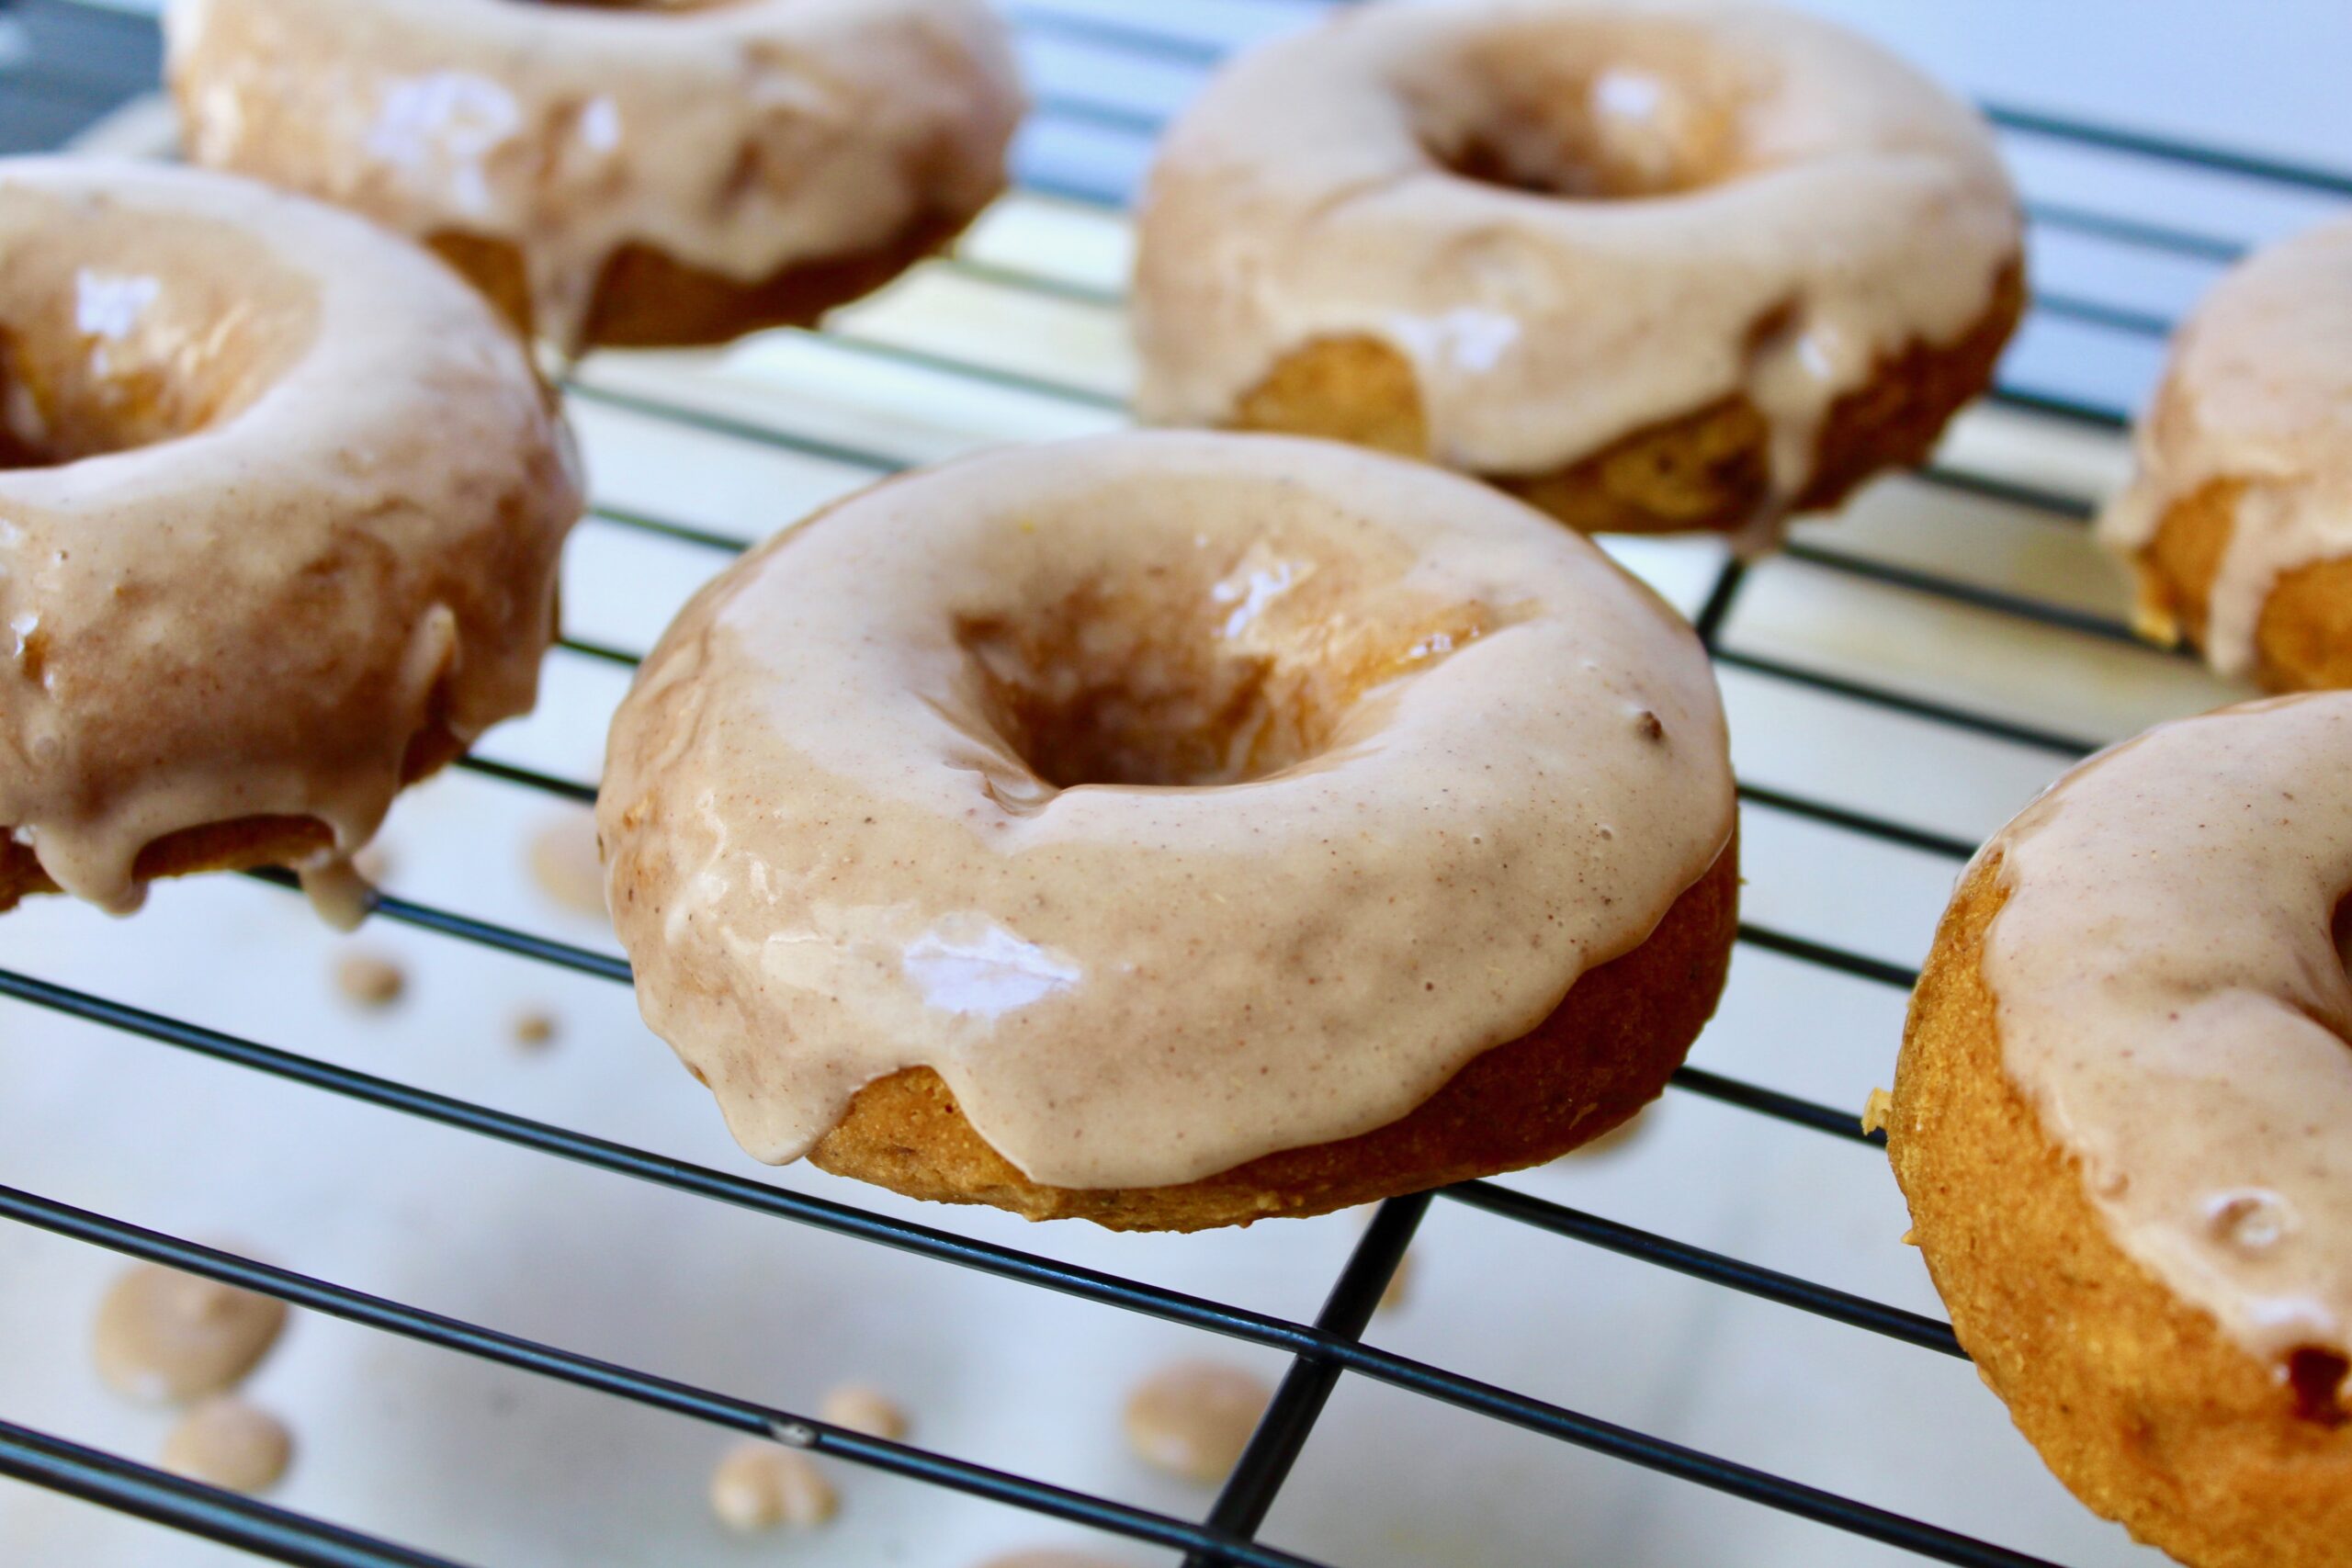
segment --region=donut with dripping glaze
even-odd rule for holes
[[[1829,24],[1761,6],[1618,0],[1475,0],[1348,7],[1323,28],[1263,47],[1229,68],[1182,117],[1163,146],[1141,207],[1135,314],[1144,373],[1138,409],[1155,422],[1326,435],[1436,462],[1488,479],[1584,532],[1725,531],[1763,545],[1791,513],[1830,509],[1872,474],[1924,459],[1951,414],[1984,388],[2024,306],[2020,212],[1987,128],[1973,111],[1871,43]]]
[[[224,175],[98,160],[0,160],[0,617],[8,628],[0,671],[0,908],[60,888],[119,912],[135,908],[153,878],[216,869],[288,864],[331,893],[401,787],[448,762],[492,724],[529,711],[555,626],[559,549],[583,505],[572,444],[548,389],[511,329],[462,281],[424,252],[348,214]]]
[[[1186,1230],[1325,1212],[1550,1159],[1618,1126],[1660,1091],[1717,1002],[1736,928],[1735,800],[1719,696],[1689,626],[1589,545],[1515,501],[1437,469],[1329,442],[1158,432],[992,454],[883,483],[776,538],[706,587],[659,643],[614,721],[598,820],[613,910],[648,1021],[717,1097],[739,1142],[763,1160],[800,1159],[915,1196],[1136,1229]]]
[[[2138,629],[2155,642],[2193,644],[2222,674],[2250,677],[2273,692],[2352,687],[2352,220],[2339,220],[2255,254],[2220,281],[2177,335],[2169,367],[2148,414],[2138,423],[2136,475],[2100,517],[2099,538],[2131,564],[2140,586]]]
[[[564,349],[719,343],[765,326],[810,324],[831,308],[867,294],[950,243],[1003,187],[1005,150],[1024,106],[1003,27],[979,0],[610,0],[604,4],[517,4],[511,0],[174,0],[166,14],[171,78],[192,161],[256,176],[360,211],[436,248],[521,323]]]

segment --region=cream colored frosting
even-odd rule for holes
[[[582,505],[567,436],[520,344],[472,292],[419,252],[346,215],[224,176],[143,164],[28,158],[0,163],[0,442],[51,466],[0,468],[0,819],[67,891],[119,911],[139,903],[134,861],[147,843],[179,830],[256,816],[312,817],[334,829],[335,863],[368,841],[398,790],[410,739],[437,721],[462,741],[533,705],[540,658],[553,635],[557,551]]]
[[[526,261],[538,330],[568,347],[575,343],[607,258],[632,243],[748,285],[793,265],[879,249],[927,217],[969,218],[1002,187],[1004,152],[1023,105],[1003,27],[979,0],[729,0],[697,6],[559,6],[503,0],[174,0],[167,12],[171,65],[192,156],[352,207],[413,236],[459,233],[514,244]]]
[[[2332,921],[2352,884],[2352,694],[2321,694],[2257,703],[2160,727],[2071,773],[1991,842],[2007,900],[1987,931],[1983,975],[1995,998],[2006,1067],[2052,1138],[2080,1157],[2086,1190],[2121,1249],[2254,1355],[2278,1359],[2303,1346],[2352,1350],[2352,1001]]]
[[[704,591],[661,641],[615,720],[599,812],[614,909],[647,1021],[715,1091],[740,1142],[763,1160],[795,1159],[838,1122],[859,1088],[915,1065],[936,1068],[979,1134],[1034,1179],[1077,1188],[1166,1185],[1383,1125],[1414,1110],[1473,1057],[1536,1026],[1585,970],[1637,947],[1726,847],[1735,810],[1722,715],[1708,664],[1688,626],[1588,544],[1513,501],[1435,469],[1328,443],[1141,433],[980,457],[874,489],[750,555]]]
[[[2204,649],[2217,671],[2238,676],[2253,669],[2261,613],[2281,576],[2303,566],[2352,555],[2352,220],[2346,218],[2259,252],[2224,276],[2177,335],[2170,367],[2136,436],[2138,464],[2134,478],[2099,520],[2100,539],[2130,558],[2150,546],[2168,512],[2211,483],[2239,484],[2233,533],[2211,590]],[[2150,607],[2151,630],[2175,635],[2160,610]]]
[[[1166,141],[1142,209],[1136,317],[1146,368],[1138,408],[1157,422],[1222,424],[1284,355],[1319,340],[1369,335],[1414,364],[1437,460],[1480,474],[1535,476],[1566,467],[1633,433],[1744,393],[1770,421],[1773,492],[1792,498],[1807,481],[1826,414],[1906,345],[1956,342],[1985,315],[2022,240],[2016,199],[1984,125],[1965,107],[1876,46],[1827,24],[1765,6],[1608,0],[1505,0],[1351,7],[1329,26],[1258,50],[1216,81]],[[1473,146],[1540,193],[1462,177],[1447,166]]]

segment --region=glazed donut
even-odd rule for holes
[[[1872,472],[1922,459],[1951,413],[1983,389],[2022,307],[2021,231],[2016,199],[1984,126],[1971,111],[1872,44],[1826,24],[1761,6],[1604,0],[1480,0],[1353,7],[1327,27],[1252,52],[1214,84],[1167,140],[1142,204],[1135,316],[1145,370],[1138,408],[1153,421],[1330,435],[1446,464],[1508,489],[1582,531],[1742,530],[1761,544],[1788,513],[1832,507]]]
[[[1514,502],[1433,469],[1324,442],[1140,433],[977,457],[871,490],[763,547],[707,587],[663,637],[615,719],[598,814],[612,905],[647,1021],[716,1093],[738,1140],[762,1160],[799,1158],[913,1195],[1136,1229],[1192,1229],[1338,1208],[1551,1158],[1621,1123],[1660,1090],[1719,997],[1735,926],[1734,796],[1718,694],[1690,628],[1595,550]]]
[[[2187,637],[2225,675],[2251,675],[2272,691],[2352,687],[2352,220],[2341,220],[2257,254],[2223,278],[2179,333],[2166,377],[2138,432],[2136,477],[2100,518],[2099,537],[2134,565],[2140,586],[2140,629],[2152,639],[2170,645]]]
[[[951,241],[1002,188],[1005,149],[1023,105],[1003,28],[979,0],[626,0],[562,6],[497,0],[172,0],[167,14],[171,72],[189,157],[347,206],[435,246],[516,318],[563,347],[719,342],[764,326],[809,323],[829,309],[874,290]]]
[[[2352,694],[2319,694],[2257,703],[2162,727],[2076,769],[1996,838],[1967,874],[1937,939],[1911,1010],[1889,1125],[1892,1156],[1926,1260],[1963,1345],[2059,1478],[2091,1507],[2197,1568],[2293,1568],[2342,1562],[2352,1530],[2352,1429],[2344,1381],[2352,1341],[2352,988],[2339,948],[2352,911]]]
[[[136,908],[151,878],[207,869],[293,863],[322,889],[373,833],[399,788],[452,759],[486,727],[533,706],[540,658],[554,635],[558,550],[582,505],[569,438],[530,361],[497,314],[424,253],[347,215],[225,175],[95,160],[0,160],[0,908],[32,892],[62,889],[117,911]]]

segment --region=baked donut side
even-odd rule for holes
[[[1775,494],[1770,421],[1745,393],[1619,437],[1599,452],[1544,474],[1488,473],[1480,477],[1583,533],[1742,532],[1776,508],[1800,513],[1837,510],[1856,489],[1882,472],[1916,466],[1928,458],[1950,419],[1982,391],[2024,311],[2026,293],[2021,263],[2004,267],[1985,313],[1955,342],[1915,342],[1874,363],[1865,383],[1832,402],[1806,465],[1806,481],[1792,498]],[[1264,380],[1242,397],[1228,428],[1324,436],[1423,460],[1436,459],[1414,366],[1402,353],[1374,337],[1318,340],[1283,356]]]
[[[611,254],[596,276],[583,320],[575,325],[549,322],[548,334],[577,346],[635,348],[711,346],[770,328],[814,326],[833,310],[876,291],[919,263],[949,251],[979,213],[974,209],[924,213],[890,239],[868,250],[788,264],[767,276],[748,283],[680,261],[656,246],[630,243]],[[427,245],[470,280],[526,338],[538,333],[544,311],[535,300],[522,246],[459,231],[442,231],[428,236]]]
[[[2233,543],[2247,498],[2245,481],[2217,479],[2167,506],[2135,565],[2141,586],[2137,626],[2149,639],[2169,647],[2184,641],[2199,649],[2211,648],[2211,604]],[[2289,567],[2278,573],[2263,600],[2251,641],[2250,664],[2233,664],[2232,673],[2246,673],[2266,689],[2280,692],[2352,688],[2352,558],[2338,558]]]
[[[2337,220],[2256,253],[2222,278],[2177,333],[2164,380],[2136,430],[2134,475],[2099,518],[2098,538],[2129,565],[2139,587],[2138,630],[2160,645],[2192,644],[2220,673],[2250,677],[2273,692],[2352,687],[2352,220]]]
[[[742,0],[709,6],[514,5],[503,0],[175,0],[167,13],[171,78],[191,157],[354,208],[437,249],[519,323],[564,347],[711,344],[766,326],[808,323],[948,244],[1003,188],[1005,149],[1024,106],[1003,25],[975,0]]]
[[[2311,1568],[2338,1562],[2352,1529],[2352,1437],[2337,1398],[2346,1365],[2324,1351],[2304,1356],[2288,1379],[2226,1337],[2211,1314],[2187,1305],[2123,1250],[2089,1197],[2080,1158],[2052,1138],[2005,1068],[1997,1002],[1983,974],[1986,932],[2006,901],[1997,853],[1971,868],[1940,926],[1910,1010],[1888,1124],[1891,1162],[1910,1208],[1916,1240],[1964,1348],[2053,1472],[2089,1507],[2196,1568]]]
[[[1176,125],[1153,169],[1140,212],[1135,317],[1144,371],[1137,407],[1154,422],[1323,434],[1431,461],[1498,484],[1584,530],[1736,532],[1761,545],[1788,513],[1833,505],[1871,473],[1922,457],[1951,414],[1983,388],[2024,306],[2022,229],[2016,198],[1983,121],[1936,86],[1854,34],[1767,6],[1484,2],[1351,9],[1320,29],[1255,51],[1224,73]]]
[[[862,1089],[840,1123],[808,1156],[819,1168],[927,1201],[994,1205],[1035,1220],[1081,1218],[1111,1229],[1184,1232],[1323,1213],[1550,1162],[1623,1124],[1661,1093],[1717,1006],[1726,979],[1736,923],[1738,874],[1736,840],[1638,948],[1584,975],[1538,1028],[1473,1060],[1430,1098],[1396,1122],[1351,1138],[1270,1155],[1218,1175],[1162,1188],[1080,1189],[1033,1182],[970,1127],[944,1081],[931,1068],[909,1069]]]

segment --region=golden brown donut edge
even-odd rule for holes
[[[627,244],[605,262],[586,316],[579,349],[714,346],[770,327],[811,327],[831,310],[876,292],[923,260],[946,252],[979,214],[977,209],[963,213],[927,212],[883,245],[853,254],[793,263],[764,278],[747,283],[687,265],[651,246]],[[527,340],[534,331],[530,294],[521,254],[512,243],[447,230],[429,237],[428,246],[469,280]]]
[[[1631,434],[1566,467],[1542,475],[1476,475],[1583,533],[1737,532],[1770,502],[1769,422],[1745,395],[1736,395]],[[1942,346],[1916,341],[1896,356],[1879,361],[1867,383],[1834,404],[1817,444],[1811,479],[1791,506],[1793,513],[1834,510],[1861,483],[1885,470],[1914,466],[1927,458],[1951,416],[1989,385],[1995,365],[2023,313],[2026,297],[2022,261],[2011,261],[1997,278],[1989,308],[1960,339]],[[1329,437],[1422,460],[1430,458],[1429,429],[1412,365],[1397,350],[1367,336],[1322,339],[1287,355],[1241,402],[1231,428]]]
[[[1683,892],[1643,945],[1585,974],[1534,1031],[1477,1056],[1431,1098],[1397,1122],[1354,1137],[1280,1152],[1198,1180],[1157,1188],[1079,1190],[1033,1183],[973,1130],[941,1077],[928,1066],[907,1069],[866,1087],[809,1156],[819,1168],[928,1201],[995,1205],[1034,1220],[1081,1218],[1115,1230],[1193,1231],[1276,1217],[1305,1217],[1551,1161],[1623,1124],[1659,1094],[1715,1009],[1724,987],[1736,928],[1739,874],[1736,839],[1700,881]]]
[[[2183,639],[2203,650],[2211,596],[2233,536],[2244,482],[2223,479],[2203,485],[2166,510],[2152,542],[2134,560],[2143,607],[2143,628],[2159,643]],[[2309,563],[2281,574],[2263,607],[2256,625],[2255,679],[2267,689],[2278,693],[2352,688],[2352,558]]]
[[[2117,1247],[2086,1190],[2077,1159],[2050,1138],[2005,1071],[1994,998],[1982,975],[1985,933],[2007,899],[1996,854],[1972,869],[1942,922],[1911,1007],[1888,1125],[1892,1163],[1911,1210],[1917,1240],[1964,1348],[2053,1472],[2090,1508],[2196,1568],[2311,1568],[2344,1562],[2344,1541],[2352,1539],[2352,1433],[2333,1396],[2344,1365],[2306,1352],[2290,1382],[2225,1337],[2211,1315],[2184,1304]]]

